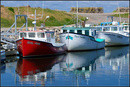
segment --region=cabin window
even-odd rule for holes
[[[71,30],[68,32],[73,33],[74,33],[74,30]]]
[[[94,30],[94,34],[96,35],[96,30]]]
[[[97,27],[97,31],[102,31],[102,27]]]
[[[117,31],[117,27],[111,27],[111,31]]]
[[[34,38],[35,37],[35,33],[28,33],[28,34],[30,38]]]
[[[44,33],[37,33],[38,38],[44,38],[45,37]]]
[[[26,37],[26,33],[20,33],[20,38],[25,37]]]
[[[125,26],[125,30],[129,29],[128,28],[128,26]]]
[[[82,34],[82,30],[77,30],[78,35],[79,34]]]
[[[89,35],[89,30],[85,30],[85,35]]]
[[[63,30],[63,33],[66,33],[67,31],[68,30]]]
[[[110,27],[104,27],[103,31],[110,31]]]
[[[119,27],[119,31],[123,30],[121,29],[123,28]]]
[[[54,33],[51,33],[51,38],[54,38]]]

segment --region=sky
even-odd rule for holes
[[[1,5],[12,7],[25,6],[30,5],[32,7],[36,7],[49,8],[53,10],[56,9],[63,10],[69,12],[71,7],[75,7],[77,6],[76,1],[1,1]],[[78,1],[78,5],[80,5],[77,7],[103,7],[104,9],[104,13],[108,13],[113,11],[117,9],[116,8],[119,6],[120,7],[129,7],[129,1]]]

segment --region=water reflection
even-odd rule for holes
[[[109,47],[105,48],[105,57],[103,58],[98,59],[96,62],[99,66],[100,64],[100,68],[108,69],[108,67],[110,71],[112,68],[113,71],[120,70],[123,65],[125,65],[125,63],[128,63],[129,57],[129,46],[124,46],[122,47]]]
[[[1,73],[5,73],[6,65],[7,64],[3,63],[0,65],[1,71]]]
[[[65,55],[66,60],[64,62],[60,63],[60,66],[63,71],[72,71],[76,69],[79,69],[83,67],[88,67],[89,65],[94,63],[94,62],[97,58],[105,56],[105,50],[103,49],[101,50],[92,51],[82,52],[71,52],[67,53],[66,57]]]
[[[96,69],[96,64],[94,63],[96,59],[101,58],[105,56],[105,50],[103,49],[101,50],[92,51],[80,52],[73,52],[67,53],[66,58],[66,60],[65,61],[60,63],[60,67],[63,72],[66,73],[69,71],[71,72],[71,71],[75,74],[76,80],[76,86],[79,82],[78,81],[78,78],[82,77],[82,79],[88,80],[90,77],[91,71],[97,70]]]
[[[53,77],[53,72],[51,72],[52,67],[56,64],[60,62],[64,59],[64,55],[59,55],[61,56],[46,57],[42,58],[44,57],[34,58],[20,58],[17,63],[16,72],[19,76],[19,81],[23,83],[21,84],[23,84],[25,80],[25,84],[31,84],[29,83],[33,84],[36,84],[36,82],[41,81],[41,84],[44,85],[44,80],[46,80],[48,78],[53,78],[54,76]],[[31,82],[32,81],[34,82]]]
[[[17,64],[16,71],[19,77],[18,76],[17,82],[21,82],[16,84],[32,84],[36,85],[37,84],[49,86],[66,86],[64,85],[73,86],[108,86],[121,85],[126,86],[124,85],[129,85],[129,60],[129,46],[125,46],[123,47],[106,47],[105,49],[93,51],[79,52],[70,52],[65,55],[58,56],[45,58],[31,59],[33,58],[27,59],[22,59],[20,58],[17,62]]]

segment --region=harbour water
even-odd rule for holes
[[[70,52],[66,54],[58,56],[48,57],[37,57],[37,59],[31,58],[20,58],[16,61],[14,61],[7,63],[1,65],[1,86],[44,86],[42,85],[49,86],[129,86],[129,46],[122,46],[118,47],[105,47],[105,49],[98,50],[94,51],[74,52]],[[17,56],[13,56],[14,59],[19,57]]]

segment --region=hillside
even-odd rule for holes
[[[48,9],[43,9],[39,7],[37,7],[36,10],[37,11],[37,15],[40,15],[36,17],[38,18],[37,22],[37,26],[40,26],[43,22],[46,16],[51,16],[46,20],[45,25],[48,26],[60,26],[74,24],[76,19],[74,19],[76,16],[72,14],[66,13],[68,12],[62,11],[53,10],[46,8]],[[19,7],[19,13],[18,12],[18,8],[16,7],[7,7],[1,6],[1,27],[10,27],[14,22],[14,16],[18,14],[24,14],[27,15],[27,7],[23,6],[24,7]],[[29,27],[33,27],[32,21],[34,20],[34,16],[31,17],[30,15],[35,14],[35,8],[31,7],[28,6],[28,25]],[[18,27],[22,26],[25,21],[24,18],[21,17],[20,19],[19,17],[17,21]],[[79,19],[84,20],[85,17],[83,17],[79,16]],[[43,17],[41,17],[42,13],[42,9],[43,11]]]
[[[111,16],[124,18],[128,18],[128,13],[123,13],[125,14],[117,14],[111,15]]]

